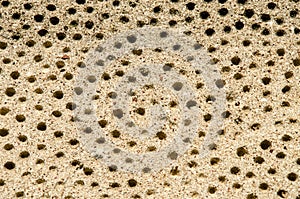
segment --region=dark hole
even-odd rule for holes
[[[91,175],[93,173],[93,169],[86,167],[85,166],[83,170],[85,175]]]
[[[285,198],[287,191],[283,190],[279,189],[281,190],[278,190],[277,195],[278,195],[282,198]]]
[[[272,168],[271,167],[268,171],[269,174],[275,174],[276,172],[276,170]]]
[[[275,64],[275,62],[271,60],[267,62],[267,65],[270,66],[274,66]]]
[[[31,47],[35,45],[37,43],[35,41],[31,40],[30,40],[26,42],[26,45],[29,47]]]
[[[225,26],[223,30],[224,30],[225,33],[230,33],[231,31],[231,27],[229,26]]]
[[[76,13],[76,9],[72,8],[69,8],[68,11],[69,14],[75,14]]]
[[[234,188],[238,189],[242,187],[241,186],[239,183],[234,183],[233,185],[233,189]]]
[[[0,42],[0,49],[6,49],[7,45],[8,44],[4,42]]]
[[[104,80],[108,80],[111,79],[111,78],[108,73],[103,73],[102,77]]]
[[[252,9],[246,9],[244,12],[244,16],[248,17],[246,18],[251,18],[254,14],[254,10]]]
[[[21,192],[16,192],[16,197],[23,197],[24,195],[24,191],[19,191]]]
[[[76,3],[81,5],[86,3],[86,0],[76,0]]]
[[[113,130],[111,133],[114,138],[119,138],[121,134],[118,130]]]
[[[277,36],[283,36],[286,32],[283,30],[278,30],[276,33]]]
[[[145,22],[141,21],[137,21],[137,26],[139,27],[143,27],[145,24]]]
[[[279,57],[280,56],[284,56],[285,52],[286,51],[282,48],[280,49],[279,49],[276,51]]]
[[[19,156],[22,158],[26,158],[30,156],[29,152],[27,151],[22,151]]]
[[[56,35],[59,40],[63,40],[66,36],[66,34],[61,32],[60,33],[56,33]]]
[[[263,158],[259,156],[257,157],[255,157],[254,160],[255,163],[261,164],[265,161],[264,158]]]
[[[208,36],[212,36],[215,32],[215,30],[211,28],[208,28],[205,32],[206,35]]]
[[[67,73],[64,74],[64,78],[68,80],[70,80],[74,77],[73,76],[72,74],[67,72]]]
[[[208,191],[210,194],[214,194],[217,190],[217,188],[213,186],[214,187],[208,187]]]
[[[26,10],[30,10],[32,8],[32,4],[30,3],[26,3],[25,5],[24,3],[24,7]]]
[[[282,152],[280,152],[276,154],[276,158],[283,159],[284,159],[286,155]]]
[[[284,86],[286,87],[282,88],[282,92],[285,93],[289,91],[290,91],[290,86]]]
[[[137,181],[133,179],[129,179],[131,180],[128,180],[128,185],[131,187],[135,187],[137,185]]]
[[[300,66],[300,59],[298,58],[294,59],[293,62],[294,66]]]
[[[111,182],[110,187],[115,188],[120,187],[120,184],[115,182],[113,183],[112,184]]]
[[[39,150],[45,149],[46,145],[42,144],[38,144],[37,147],[38,151]]]
[[[243,76],[242,74],[238,73],[236,73],[236,75],[235,73],[233,77],[237,80],[241,79]]]
[[[210,159],[210,164],[213,165],[217,164],[220,160],[220,158],[214,157]]]
[[[42,45],[46,48],[50,48],[52,45],[53,44],[49,41],[47,41]]]
[[[251,28],[254,30],[256,30],[260,28],[261,26],[257,23],[253,23],[255,24],[252,24]]]
[[[238,167],[232,167],[230,170],[231,173],[236,175],[237,174],[241,171],[240,170]]]
[[[246,175],[246,177],[251,178],[255,176],[256,175],[252,172],[247,172]]]
[[[235,24],[236,29],[239,30],[243,29],[244,27],[244,23],[240,21],[237,21]]]
[[[262,31],[262,35],[269,35],[270,33],[270,31],[266,28]]]
[[[267,7],[272,10],[275,9],[276,5],[274,2],[269,2],[271,3],[268,3]]]
[[[204,119],[206,122],[211,120],[212,116],[210,114],[206,114],[205,116],[204,114]]]
[[[268,149],[271,145],[271,142],[267,140],[263,140],[260,144],[261,148],[264,150]]]
[[[284,20],[282,18],[278,18],[276,19],[275,20],[278,25],[279,25],[283,24]]]
[[[128,144],[130,147],[136,146],[138,144],[134,141],[129,141]]]
[[[86,21],[85,23],[85,27],[89,29],[93,28],[94,24],[93,21]]]
[[[51,17],[50,19],[50,23],[53,25],[57,25],[59,22],[59,18],[57,17]]]
[[[4,166],[5,168],[11,170],[15,168],[15,163],[14,163],[10,161],[9,161],[5,163]]]
[[[74,34],[73,37],[74,40],[81,40],[82,39],[82,35],[77,33],[78,34]]]
[[[113,6],[119,6],[120,2],[121,1],[116,0],[114,1],[113,2]]]
[[[79,143],[80,142],[76,139],[72,139],[68,142],[72,145],[75,145]]]
[[[247,199],[257,199],[257,195],[256,195],[253,193],[247,195]]]
[[[70,102],[66,104],[66,108],[70,110],[74,110],[76,108],[76,104],[71,102]]]
[[[153,12],[155,13],[159,13],[161,10],[160,6],[157,6],[153,8]]]
[[[239,157],[241,157],[247,154],[248,152],[244,147],[240,147],[236,150],[238,151],[236,152]]]
[[[221,114],[223,118],[230,118],[228,117],[232,114],[228,111],[226,111]]]
[[[64,153],[63,152],[59,152],[55,154],[57,158],[60,158],[64,156]]]
[[[145,115],[145,109],[143,108],[138,108],[134,111],[140,115],[143,115],[141,116]]]
[[[133,8],[136,7],[136,3],[135,3],[131,1],[129,2],[129,6]]]
[[[62,115],[62,113],[61,112],[56,110],[57,111],[53,111],[52,114],[53,115],[56,117],[61,117]]]
[[[53,93],[53,97],[54,97],[58,99],[62,99],[64,95],[62,91],[56,91]]]
[[[3,148],[8,151],[14,148],[15,147],[11,144],[5,144]]]
[[[5,94],[10,97],[13,97],[11,96],[15,95],[16,92],[14,88],[12,87],[10,87],[6,89]]]
[[[297,16],[298,12],[297,10],[293,10],[291,11],[290,12],[290,17],[295,18]]]
[[[226,16],[224,15],[228,14],[228,9],[224,8],[220,8],[222,9],[219,9],[218,13],[222,16]]]
[[[290,135],[286,134],[282,136],[282,141],[290,141],[292,138]]]
[[[170,20],[169,23],[169,24],[171,27],[176,25],[178,23],[174,20]]]
[[[261,20],[265,22],[270,20],[271,18],[269,14],[262,14],[261,16]]]
[[[292,172],[293,173],[289,173],[287,176],[287,178],[291,181],[297,181],[295,180],[299,177],[298,176],[297,174]]]
[[[26,119],[24,115],[16,115],[16,120],[19,122],[24,122]]]
[[[38,14],[34,16],[34,20],[37,22],[42,22],[44,18],[44,16],[40,14]]]
[[[259,188],[263,190],[267,190],[269,186],[268,185],[267,183],[261,183],[259,186]]]
[[[194,10],[195,6],[195,3],[190,2],[186,4],[187,9],[190,10]]]
[[[122,18],[121,16],[119,20],[123,23],[128,23],[129,22],[129,18],[125,16],[122,16]]]
[[[152,25],[156,25],[158,21],[156,18],[151,18],[150,23]]]
[[[172,7],[169,11],[170,14],[173,15],[179,14],[179,11],[177,9],[173,8]]]
[[[14,13],[12,16],[12,18],[18,20],[16,19],[20,19],[20,14],[18,13]]]
[[[265,78],[262,78],[262,81],[264,85],[268,85],[270,83],[271,79],[272,78],[267,77],[263,77]]]
[[[300,165],[300,159],[299,157],[296,161],[297,164]]]
[[[135,56],[136,55],[140,56],[142,53],[143,52],[142,49],[133,49],[132,52]]]
[[[244,46],[249,46],[251,43],[252,42],[248,40],[244,40],[243,43]]]
[[[167,137],[165,133],[161,131],[160,130],[157,134],[156,132],[156,136],[161,140],[167,139],[165,138]]]
[[[25,23],[22,27],[22,29],[27,30],[30,28],[30,25],[26,24]]]
[[[19,141],[24,142],[27,140],[27,136],[23,135],[19,135],[18,137]]]
[[[105,120],[102,120],[98,121],[98,123],[102,128],[106,127],[107,123],[107,121]]]
[[[48,4],[46,8],[47,8],[47,10],[51,11],[55,11],[56,10],[56,6],[53,4]]]
[[[0,136],[3,137],[7,136],[9,133],[8,129],[4,128],[0,129]]]
[[[37,129],[41,131],[45,131],[47,128],[46,123],[44,122],[40,122],[39,124],[38,122]]]
[[[237,3],[240,4],[244,4],[248,1],[246,0],[237,0]]]
[[[249,92],[250,90],[250,86],[247,85],[243,87],[243,92]]]
[[[220,182],[224,182],[226,179],[226,177],[224,176],[219,176],[218,179]]]
[[[99,186],[99,183],[95,182],[92,182],[91,185],[93,187]]]
[[[94,11],[94,8],[89,6],[89,7],[86,8],[86,12],[91,13]]]

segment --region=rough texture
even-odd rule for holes
[[[87,1],[83,0],[69,1],[2,1],[0,7],[0,83],[0,198],[190,198],[284,198],[299,199],[300,141],[299,135],[300,93],[299,83],[300,65],[300,4],[298,0],[275,1],[233,0],[213,0],[185,1],[181,0],[159,1]],[[105,71],[112,79],[99,84],[99,91],[94,97],[97,104],[95,113],[99,119],[99,125],[107,127],[105,139],[110,140],[122,150],[138,153],[150,153],[167,145],[177,129],[176,116],[182,116],[181,109],[176,106],[172,108],[175,97],[170,88],[159,86],[154,89],[150,86],[141,88],[128,108],[136,111],[131,116],[138,125],[147,125],[149,104],[157,100],[172,115],[170,123],[175,125],[166,125],[166,131],[159,132],[151,139],[131,135],[125,131],[120,134],[114,131],[113,125],[119,124],[110,112],[113,99],[112,89],[124,71],[125,77],[136,72],[131,70],[144,64],[150,66],[171,66],[181,73],[183,79],[194,86],[197,104],[202,108],[198,119],[199,129],[194,140],[189,140],[189,149],[182,155],[168,154],[173,163],[155,172],[130,173],[107,164],[93,156],[87,148],[85,139],[77,124],[74,96],[81,89],[74,89],[78,77],[91,51],[117,34],[147,26],[152,27],[160,27],[167,30],[183,30],[183,33],[201,45],[204,53],[210,55],[210,63],[220,71],[221,78],[215,81],[215,85],[226,90],[226,109],[222,114],[224,125],[216,132],[219,136],[216,143],[209,145],[210,153],[203,157],[199,158],[200,148],[209,132],[209,127],[212,121],[211,109],[214,99],[204,78],[193,70],[187,61],[178,55],[153,49],[135,49],[130,53],[112,62]],[[95,77],[87,77],[88,82],[93,82]],[[181,85],[175,85],[173,89],[177,88]]]

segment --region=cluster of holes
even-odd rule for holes
[[[285,37],[288,35],[286,30],[282,29],[273,29],[264,26],[269,22],[273,20],[277,25],[281,25],[285,23],[285,19],[265,13],[257,13],[254,9],[245,6],[241,19],[234,22],[232,26],[226,25],[222,28],[224,33],[232,33],[234,28],[238,31],[243,30],[246,26],[250,26],[253,31],[260,31],[260,34],[266,36],[273,34],[278,37]],[[63,20],[56,16],[45,17],[47,16],[41,13],[37,13],[32,16],[34,23],[40,24],[49,22],[50,28],[43,28],[37,31],[37,34],[44,39],[46,35],[49,35],[52,27],[57,27],[63,25]],[[184,3],[187,14],[200,10],[197,16],[184,18],[186,22],[190,23],[198,18],[202,20],[209,20],[213,14],[201,9],[197,1]],[[13,97],[17,96],[20,102],[26,102],[26,97],[18,96],[21,92],[17,87],[9,86],[2,91],[8,97]],[[227,0],[219,0],[217,1],[222,7],[217,10],[217,14],[221,17],[232,15],[230,7],[226,4]],[[159,13],[164,13],[167,9],[162,5],[156,5],[152,9],[157,18],[152,18],[149,25],[155,25],[159,23]],[[81,40],[84,36],[78,32],[70,35],[62,31],[55,34],[57,40],[63,40],[69,36],[74,40]],[[266,151],[272,150],[272,141],[265,139],[259,143],[261,150]],[[94,8],[87,5],[86,0],[75,0],[80,7],[85,5],[85,13],[94,13]],[[275,80],[270,76],[261,77],[261,84],[267,89]],[[236,149],[236,156],[241,157],[249,155],[247,147],[241,146]],[[240,66],[244,64],[242,59],[236,55],[230,58],[232,66]],[[25,113],[18,113],[13,115],[17,122],[26,122],[27,116]],[[91,18],[82,24],[87,29],[93,30],[96,22]],[[36,124],[37,131],[46,131],[48,122],[41,121]],[[17,80],[24,77],[19,71],[13,71],[9,74],[12,80]],[[48,12],[54,13],[60,7],[53,4],[48,4],[44,6]],[[16,11],[11,13],[12,20],[21,20],[23,16],[23,12]],[[296,181],[299,175],[295,172],[289,172],[285,177],[290,181]],[[13,114],[9,107],[2,106],[0,110],[1,116]],[[128,23],[133,21],[129,15],[123,15],[117,19],[122,23]],[[52,97],[58,100],[65,98],[63,91],[54,91]],[[67,9],[66,13],[74,17],[78,12],[78,8],[74,6]],[[279,90],[284,94],[288,94],[294,88],[290,85],[285,85]],[[277,10],[279,7],[276,2],[270,2],[266,4],[266,8],[270,10]],[[266,161],[263,155],[252,158],[255,164],[262,164]],[[4,167],[9,170],[15,169],[16,164],[11,160],[4,163]],[[213,26],[203,32],[208,36],[219,34]],[[295,19],[298,15],[298,9],[293,9],[288,11],[288,17]],[[278,48],[275,53],[280,57],[284,57],[288,50],[284,48]],[[35,48],[37,41],[31,39],[24,42],[27,47],[31,48]],[[280,151],[273,154],[276,159],[285,159],[287,153]],[[287,71],[282,74],[286,80],[294,78],[294,71]],[[35,5],[31,3],[23,3],[24,12],[29,12]],[[229,172],[234,175],[241,175],[241,169],[237,167],[232,167]],[[241,72],[236,72],[233,76],[234,80],[239,80],[243,81],[244,74]],[[17,138],[19,142],[25,143],[29,140],[28,135],[19,135]],[[5,143],[2,148],[7,151],[15,149],[13,143]],[[0,131],[0,136],[5,137],[10,134],[10,130],[3,127]],[[288,142],[293,139],[291,135],[286,134],[281,137],[281,142]],[[55,117],[62,117],[63,110],[53,110],[51,114]],[[266,182],[259,183],[259,189],[263,190],[267,190],[270,185]],[[79,20],[72,20],[66,29],[80,25]],[[30,152],[26,151],[21,151],[18,156],[23,159],[30,156]],[[5,50],[10,45],[9,42],[0,41],[0,49]],[[296,67],[300,66],[300,58],[294,58],[291,62],[292,66]],[[65,134],[61,131],[55,131],[54,134],[55,139],[61,139]],[[107,20],[113,16],[109,13],[101,13],[101,20]],[[252,46],[252,40],[244,40],[240,43],[245,47]],[[54,42],[52,41],[43,41],[44,48],[51,48]],[[76,104],[70,102],[66,104],[66,109],[73,110],[76,108]],[[137,186],[137,181],[133,179],[128,180],[128,187],[133,187]],[[209,186],[207,191],[212,195],[217,191],[217,187],[213,186]],[[33,83],[37,81],[37,77],[31,76],[26,78],[27,83]],[[92,175],[93,170],[84,166],[83,170],[85,175]],[[282,198],[288,191],[283,189],[279,189],[276,194]],[[252,91],[252,85],[245,85],[242,89],[244,93]],[[5,0],[0,3],[4,8],[10,7],[12,2]],[[115,0],[110,3],[115,7],[123,6],[123,2]],[[210,160],[210,165],[217,165],[221,160],[216,157]],[[180,11],[173,8],[167,10],[170,15],[177,15]],[[63,76],[67,81],[73,79],[73,74],[66,72]],[[259,21],[248,25],[248,19],[252,18],[257,15]],[[63,69],[65,65],[64,61],[58,61],[55,66],[59,69]],[[249,5],[248,0],[236,0],[237,5]],[[35,55],[33,59],[36,62],[40,62],[44,59],[42,55]],[[6,57],[1,60],[5,64],[10,64],[13,62],[11,58]],[[260,127],[260,123],[253,123],[250,128],[257,131]],[[165,139],[166,135],[162,132],[157,132],[157,139]],[[147,25],[145,21],[136,21],[138,28]],[[275,168],[269,168],[266,173],[273,175],[277,172]],[[80,141],[72,139],[67,142],[71,145],[77,145]],[[175,20],[169,20],[169,26],[176,26],[179,22]],[[262,108],[266,112],[271,112],[273,107],[269,105]],[[104,38],[103,33],[95,33],[95,37],[100,40]],[[32,24],[25,24],[21,27],[25,30],[31,29]],[[11,36],[11,40],[18,40],[22,37],[18,34]],[[270,90],[266,90],[261,94],[266,97],[272,94]],[[43,110],[43,105],[38,104],[33,107],[39,111]],[[105,121],[99,121],[99,125],[104,128],[109,122]],[[43,144],[38,144],[36,149],[43,150],[47,146]],[[222,67],[222,72],[231,72],[231,67]],[[34,93],[41,94],[45,92],[42,88],[37,88]],[[17,191],[16,196],[21,198],[25,194],[23,191]],[[211,115],[208,114],[203,117],[205,121],[211,121]],[[289,101],[283,101],[281,106],[286,107],[290,106]],[[59,158],[64,156],[64,152],[58,152],[54,155]],[[112,183],[110,187],[115,188],[120,187],[120,183]],[[49,80],[57,80],[59,77],[55,75],[50,75]],[[239,189],[242,185],[238,183],[232,183],[234,188]],[[251,178],[256,175],[251,172],[247,172],[246,177]],[[218,181],[222,182],[226,181],[226,176],[220,176]],[[257,198],[256,194],[250,193],[246,198]],[[271,60],[265,64],[270,67],[276,64]],[[257,68],[256,63],[251,63],[248,69]],[[132,2],[128,5],[132,8],[136,7],[138,3]],[[110,74],[105,74],[103,78],[108,81],[111,77]],[[4,186],[7,182],[0,178],[0,186]],[[21,51],[16,54],[20,57],[25,55],[25,51]],[[120,137],[120,133],[112,132],[113,137]],[[80,162],[73,161],[71,165],[76,166],[80,165]],[[171,3],[177,4],[182,1],[177,0],[170,0]],[[226,45],[230,42],[223,39],[221,45]],[[212,53],[217,49],[212,47],[207,50]],[[294,34],[298,34],[300,30],[294,27]],[[69,52],[71,48],[65,47],[63,52]],[[122,71],[118,71],[115,75],[123,76]],[[207,101],[213,101],[213,96],[208,96]],[[230,112],[225,112],[224,116],[229,118]],[[108,171],[116,171],[115,167],[110,167]],[[91,187],[98,186],[98,183],[92,182]],[[133,52],[136,55],[143,53],[137,50]],[[37,164],[43,163],[43,160],[37,159]],[[299,157],[294,163],[300,165]],[[173,169],[172,173],[176,174],[180,171]],[[197,154],[197,150],[192,150],[191,154]],[[189,163],[190,167],[194,167],[196,163]],[[133,146],[137,144],[130,141],[129,145]],[[208,3],[215,2],[211,0],[203,0]],[[44,179],[40,179],[36,181],[41,184]],[[250,110],[245,105],[242,110]],[[49,65],[44,65],[43,68],[49,68]],[[136,112],[143,113],[142,109]],[[83,184],[81,180],[77,183]],[[196,85],[200,88],[203,85]],[[224,85],[221,81],[220,86]],[[294,119],[289,120],[292,123]],[[82,66],[81,62],[78,66]]]
[[[121,132],[117,129],[110,132],[111,138],[121,138]],[[181,82],[176,82],[171,86],[176,92],[182,89],[183,85]],[[126,35],[127,42],[131,43],[135,43],[138,39],[135,35]],[[123,117],[123,112],[120,108],[113,111],[113,115],[119,119]],[[225,84],[225,80],[218,79],[215,83],[216,87],[223,88]],[[104,81],[108,81],[112,79],[112,75],[105,72],[102,74],[102,78]],[[145,109],[140,107],[133,111],[141,116],[145,115]],[[166,139],[166,134],[161,131],[156,134],[156,137],[161,140]],[[167,63],[161,68],[165,71],[169,71],[173,66],[173,64]],[[89,83],[93,83],[96,82],[96,76],[91,75],[86,77]],[[186,103],[186,107],[190,108],[196,105],[196,101],[191,100]],[[77,86],[74,90],[76,95],[80,95],[83,93],[83,89]],[[133,49],[132,52],[135,55],[139,56],[144,52],[140,49]],[[117,93],[111,92],[106,95],[110,98],[115,99],[117,98]],[[101,144],[105,143],[105,139],[102,137],[95,139],[96,143]],[[172,152],[169,156],[170,159],[176,159],[178,155],[176,152]],[[207,122],[212,119],[212,115],[206,114],[203,119]],[[178,51],[183,46],[176,44],[172,47],[174,51]],[[148,71],[145,69],[141,69],[140,72],[142,76],[148,76]],[[115,72],[115,75],[120,77],[124,76],[124,72],[120,70]],[[86,127],[83,131],[88,134],[94,131],[90,127]],[[168,33],[163,31],[158,35],[162,38],[168,37]],[[225,118],[227,118],[232,114],[228,111],[226,111],[221,115]],[[98,60],[95,64],[100,66],[104,66],[104,60]],[[116,42],[114,46],[115,48],[120,49],[123,44],[118,42]],[[102,52],[104,48],[102,46],[98,46],[95,51]],[[128,144],[131,147],[136,146],[136,142],[132,141],[128,142]],[[103,129],[107,122],[101,121],[100,120],[99,124]],[[196,50],[200,49],[201,46],[199,44],[195,44],[193,48]],[[198,82],[196,86],[197,89],[202,88],[203,84]],[[156,147],[150,146],[148,151],[152,151],[156,150]],[[113,61],[114,55],[110,55],[106,58]],[[135,77],[130,77],[128,81],[135,82]],[[170,106],[176,106],[176,102],[171,101]],[[115,153],[119,153],[120,149],[114,149],[113,152]],[[91,111],[85,110],[84,114],[90,114]],[[210,148],[213,149],[216,147],[213,143]],[[81,62],[79,65],[81,67],[86,67]],[[143,171],[148,171],[150,168],[144,168]],[[124,65],[128,65],[128,63],[121,63]],[[200,71],[195,71],[196,75]]]
[[[256,14],[253,9],[247,7],[244,11],[243,15],[246,19],[237,21],[233,24],[237,30],[242,30],[245,26],[245,21],[250,18],[251,18]],[[220,4],[224,4],[224,6],[218,10],[218,14],[222,17],[227,16],[229,12],[228,8],[225,7],[225,2],[219,1]],[[36,14],[32,17],[36,23],[44,23],[46,17],[42,14]],[[185,4],[187,11],[193,11],[198,8],[196,3],[192,2],[189,2]],[[57,16],[49,17],[50,24],[55,26],[60,24],[60,20]],[[198,17],[201,19],[206,20],[210,18],[211,14],[206,11],[201,11]],[[163,5],[157,5],[151,9],[156,15],[163,12]],[[267,22],[272,20],[270,14],[260,14],[260,18],[262,22]],[[130,17],[123,15],[118,18],[121,23],[130,23]],[[95,23],[91,20],[89,20],[84,23],[84,27],[88,29],[92,29]],[[46,9],[50,12],[56,11],[57,7],[53,4],[47,4]],[[275,35],[279,37],[286,35],[285,30],[281,29],[275,31]],[[212,36],[215,32],[214,28],[209,28],[204,31],[207,36]],[[58,40],[62,40],[66,38],[66,34],[63,32],[58,32],[56,35]],[[295,18],[298,14],[298,9],[293,9],[295,10],[290,10],[289,15],[291,18]],[[75,15],[77,12],[76,8],[70,7],[66,12],[70,15]],[[42,37],[49,33],[47,29],[40,29],[37,33]],[[276,9],[277,5],[273,2],[267,3],[267,8],[271,10]],[[106,20],[110,18],[110,13],[101,13],[101,20]],[[29,11],[34,6],[29,3],[25,3],[23,6],[25,10]],[[11,17],[15,20],[19,20],[21,17],[21,13],[13,13]],[[81,40],[83,36],[79,33],[75,33],[72,37],[75,40]],[[169,11],[170,15],[176,15],[180,12],[176,9],[172,7]],[[229,25],[225,25],[223,29],[224,33],[230,33],[232,29]],[[261,25],[258,23],[252,23],[252,29],[255,30],[260,29]],[[154,25],[158,24],[158,18],[151,18],[149,24]],[[269,35],[271,30],[264,28],[261,32],[262,35]],[[91,6],[87,6],[85,11],[88,13],[92,13],[95,9]],[[190,23],[196,18],[189,16],[185,18],[186,23]],[[138,20],[136,25],[139,27],[145,26],[146,22]],[[70,26],[78,26],[79,24],[77,20],[70,21]],[[178,22],[175,20],[170,20],[169,23],[170,26],[176,26]],[[96,33],[95,37],[100,39],[104,38],[102,33]],[[275,18],[275,20],[278,24],[282,24],[283,22],[281,18]],[[300,32],[300,28],[294,27],[294,33],[297,34]],[[136,7],[136,3],[130,2],[129,4],[132,8]],[[23,25],[23,29],[29,29],[30,25],[27,24]],[[19,35],[14,35],[12,38],[17,40],[21,37]],[[120,6],[120,3],[112,3],[113,6],[118,7]],[[3,3],[2,1],[2,5],[9,6],[9,3]],[[63,27],[67,30],[69,29],[68,25]],[[237,1],[238,4],[244,4],[247,2],[243,3]]]

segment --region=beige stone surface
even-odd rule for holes
[[[300,0],[261,1],[255,0],[176,0],[154,1],[139,0],[133,1],[91,0],[45,0],[39,1],[1,0],[0,9],[0,186],[0,198],[126,198],[264,198],[277,198],[300,199],[300,193],[300,122],[300,35]],[[202,45],[204,50],[211,57],[225,82],[226,98],[226,117],[215,147],[206,157],[199,158],[199,149],[205,138],[210,122],[207,118],[211,104],[207,99],[210,94],[206,84],[197,89],[197,101],[203,112],[199,115],[200,129],[195,139],[191,141],[191,147],[173,163],[156,172],[148,173],[132,173],[108,167],[106,163],[93,157],[85,147],[71,107],[74,99],[74,87],[82,62],[86,61],[90,50],[118,33],[141,28],[160,27],[170,30],[186,30],[189,37]],[[156,137],[148,140],[136,139],[133,147],[132,138],[123,131],[120,138],[114,138],[110,133],[117,121],[109,115],[111,99],[107,96],[116,80],[114,73],[120,69],[125,71],[145,63],[173,63],[176,69],[188,71],[182,76],[197,88],[197,83],[204,83],[203,78],[195,75],[187,62],[179,57],[165,52],[159,53],[152,50],[146,50],[140,55],[130,54],[119,59],[109,66],[106,72],[113,76],[111,82],[100,84],[97,116],[106,115],[108,124],[106,138],[124,150],[139,153],[148,153],[154,145],[158,150],[165,145],[174,134],[170,133],[174,127],[167,126],[166,140],[161,140]],[[132,103],[132,107],[146,106],[151,102],[148,98],[156,98],[167,106],[174,97],[167,88],[158,88],[154,91],[141,89],[136,104]],[[132,115],[138,125],[144,124],[151,115]],[[182,110],[167,107],[172,115],[180,116]],[[129,66],[123,63],[128,60]]]

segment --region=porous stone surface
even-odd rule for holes
[[[300,141],[299,135],[300,93],[299,83],[300,65],[300,0],[274,1],[240,0],[202,0],[196,1],[175,0],[157,1],[79,0],[69,1],[65,0],[35,1],[1,0],[0,8],[0,198],[194,198],[278,198],[299,199]]]

